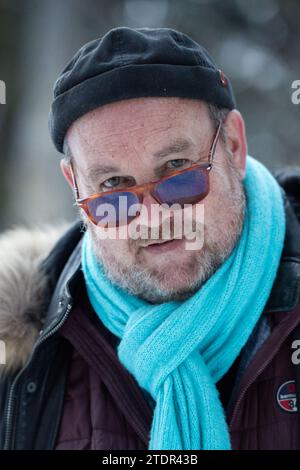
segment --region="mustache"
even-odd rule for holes
[[[190,221],[188,227],[182,224],[178,225],[172,218],[168,223],[163,223],[158,226],[151,227],[144,225],[140,225],[138,231],[140,236],[136,239],[129,237],[129,242],[130,248],[137,249],[147,246],[154,243],[161,243],[169,241],[175,239],[185,239],[187,235],[191,234],[191,233],[195,234],[204,229],[204,223],[194,220]]]

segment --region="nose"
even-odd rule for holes
[[[140,225],[144,225],[150,227],[159,226],[159,221],[156,216],[157,213],[160,206],[159,202],[154,198],[148,189],[146,189],[143,194],[143,198],[142,201],[140,214],[137,221]]]
[[[140,205],[140,213],[132,221],[129,225],[129,236],[135,239],[140,238],[146,240],[168,240],[174,238],[182,238],[184,231],[182,211],[175,210],[173,206],[170,207],[160,203],[151,193],[150,188],[144,189],[142,201]]]
[[[140,214],[132,221],[130,231],[133,230],[133,233],[138,233],[141,238],[146,239],[153,239],[170,238],[171,212],[170,210],[160,204],[147,189],[144,191]]]

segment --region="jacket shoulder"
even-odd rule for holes
[[[299,221],[300,221],[300,167],[286,166],[288,167],[282,167],[271,170],[274,176],[280,185],[284,190],[288,198]]]

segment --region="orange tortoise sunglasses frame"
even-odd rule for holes
[[[165,182],[179,184],[178,176],[191,174],[190,172],[198,171],[202,185],[202,187],[199,182],[199,190],[198,194],[189,197],[188,190],[190,185],[186,183],[186,193],[185,197],[179,198],[173,202],[183,205],[189,202],[193,204],[200,201],[206,197],[209,191],[209,173],[212,168],[215,151],[222,126],[222,121],[220,121],[209,151],[208,161],[204,163],[194,163],[189,167],[175,172],[158,180],[141,185],[136,185],[95,194],[85,198],[80,198],[79,191],[72,162],[70,162],[70,169],[75,195],[75,204],[84,210],[91,221],[98,226],[107,227],[107,222],[101,225],[101,221],[97,221],[95,217],[91,212],[90,207],[94,207],[98,200],[98,208],[102,202],[107,204],[107,196],[130,194],[135,196],[135,202],[142,203],[144,191],[148,189],[152,197],[160,204],[168,203],[167,198],[162,198],[158,193],[157,188]],[[130,216],[125,224],[129,224],[134,218],[138,216],[140,212],[137,212],[134,216]],[[119,226],[124,224],[118,223],[114,226]],[[202,189],[200,192],[200,185]]]

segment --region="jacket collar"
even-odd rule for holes
[[[286,235],[282,254],[277,274],[269,299],[265,308],[265,312],[285,312],[293,310],[299,302],[300,294],[300,225],[296,215],[284,191],[283,192],[284,203],[286,218]]]
[[[47,334],[49,330],[51,330],[57,326],[62,320],[68,308],[72,306],[76,297],[76,292],[80,276],[81,276],[81,252],[82,238],[80,238],[73,251],[70,257],[66,263],[63,269],[53,292],[47,311],[42,332],[43,336]],[[74,231],[77,228],[75,224]]]

